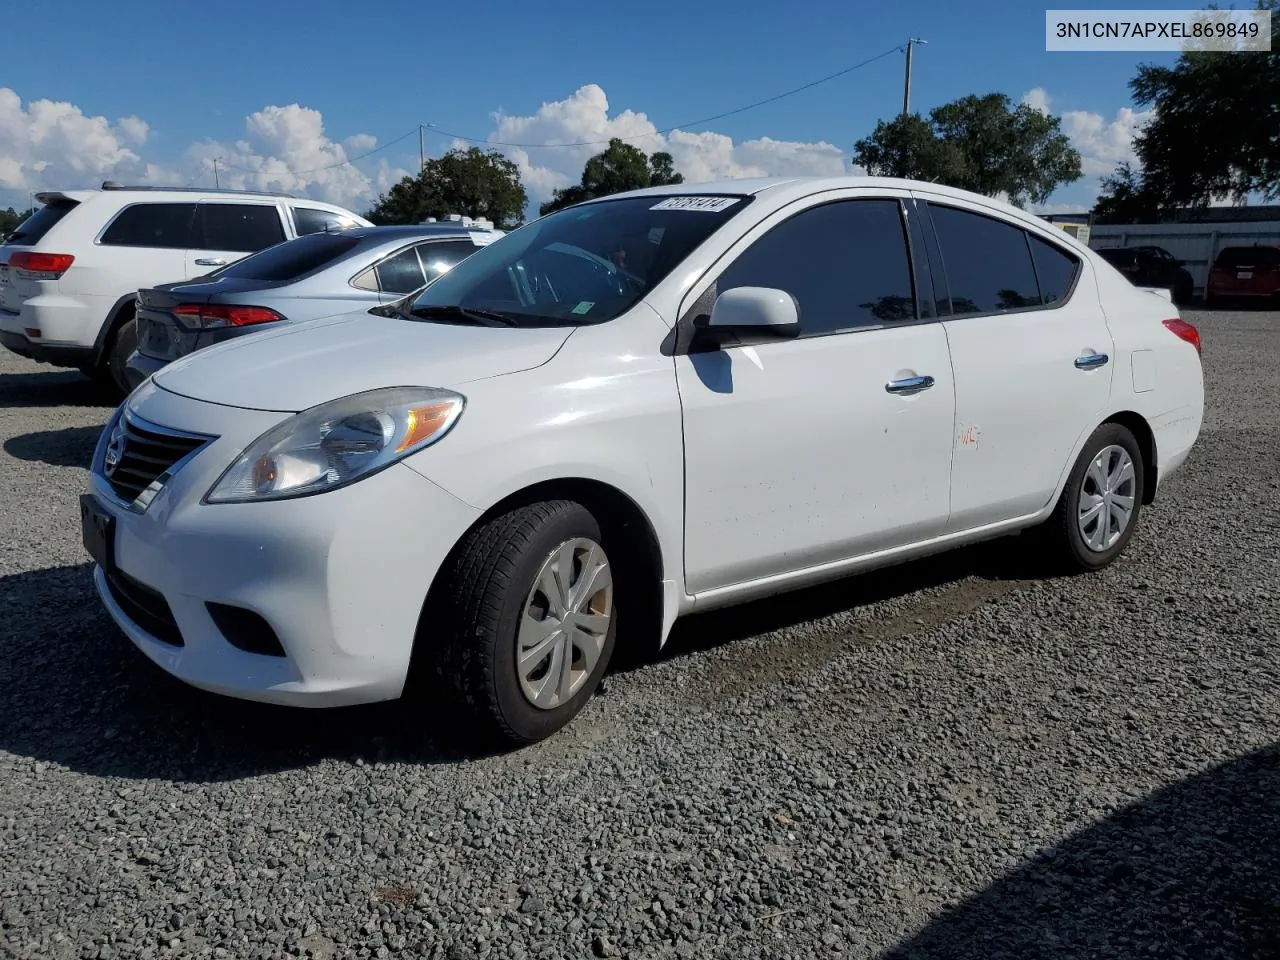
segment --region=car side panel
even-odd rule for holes
[[[677,605],[685,605],[682,561],[684,464],[680,407],[671,358],[662,356],[657,349],[667,331],[659,316],[643,302],[614,322],[577,328],[555,356],[540,367],[496,379],[472,400],[440,448],[448,447],[448,456],[436,456],[432,446],[405,461],[408,465],[462,501],[483,510],[537,483],[562,479],[587,479],[607,484],[630,498],[649,519],[661,551],[668,609],[664,619],[669,627]]]

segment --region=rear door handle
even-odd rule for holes
[[[1105,365],[1109,360],[1108,354],[1094,354],[1080,355],[1075,359],[1074,364],[1078,369],[1089,369]]]
[[[220,266],[225,265],[227,261],[221,258],[199,258],[194,261],[195,265],[210,266]]]
[[[924,375],[887,382],[885,386],[886,391],[895,394],[915,394],[931,388],[935,382],[931,376]]]

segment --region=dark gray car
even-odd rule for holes
[[[216,343],[277,325],[320,319],[392,302],[424,286],[477,249],[501,236],[502,232],[437,223],[417,226],[365,227],[311,234],[272,246],[203,277],[139,290],[136,309],[138,346],[127,362],[127,376],[133,387],[175,359]]]

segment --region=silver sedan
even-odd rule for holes
[[[502,235],[501,231],[454,225],[446,222],[409,226],[366,227],[306,235],[263,250],[205,276],[139,290],[136,309],[138,343],[126,366],[127,377],[134,387],[167,364],[204,347],[263,329],[324,318],[395,301],[423,287],[474,251]]]

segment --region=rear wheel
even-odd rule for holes
[[[1124,551],[1140,517],[1145,468],[1139,446],[1131,431],[1118,423],[1107,423],[1099,427],[1087,441],[1069,476],[1057,506],[1045,528],[1050,540],[1052,555],[1059,565],[1077,571],[1099,570],[1111,563]]]
[[[101,372],[98,379],[107,384],[122,397],[128,395],[132,389],[127,377],[126,368],[128,359],[137,347],[137,330],[135,318],[131,316],[120,324],[108,340],[99,363]]]
[[[617,634],[614,570],[599,523],[589,511],[577,502],[558,500],[531,504],[496,517],[469,534],[452,559],[435,617],[428,611],[415,656],[434,658],[437,679],[458,707],[463,709],[480,741],[527,744],[547,737],[568,724],[592,696],[611,659]]]

